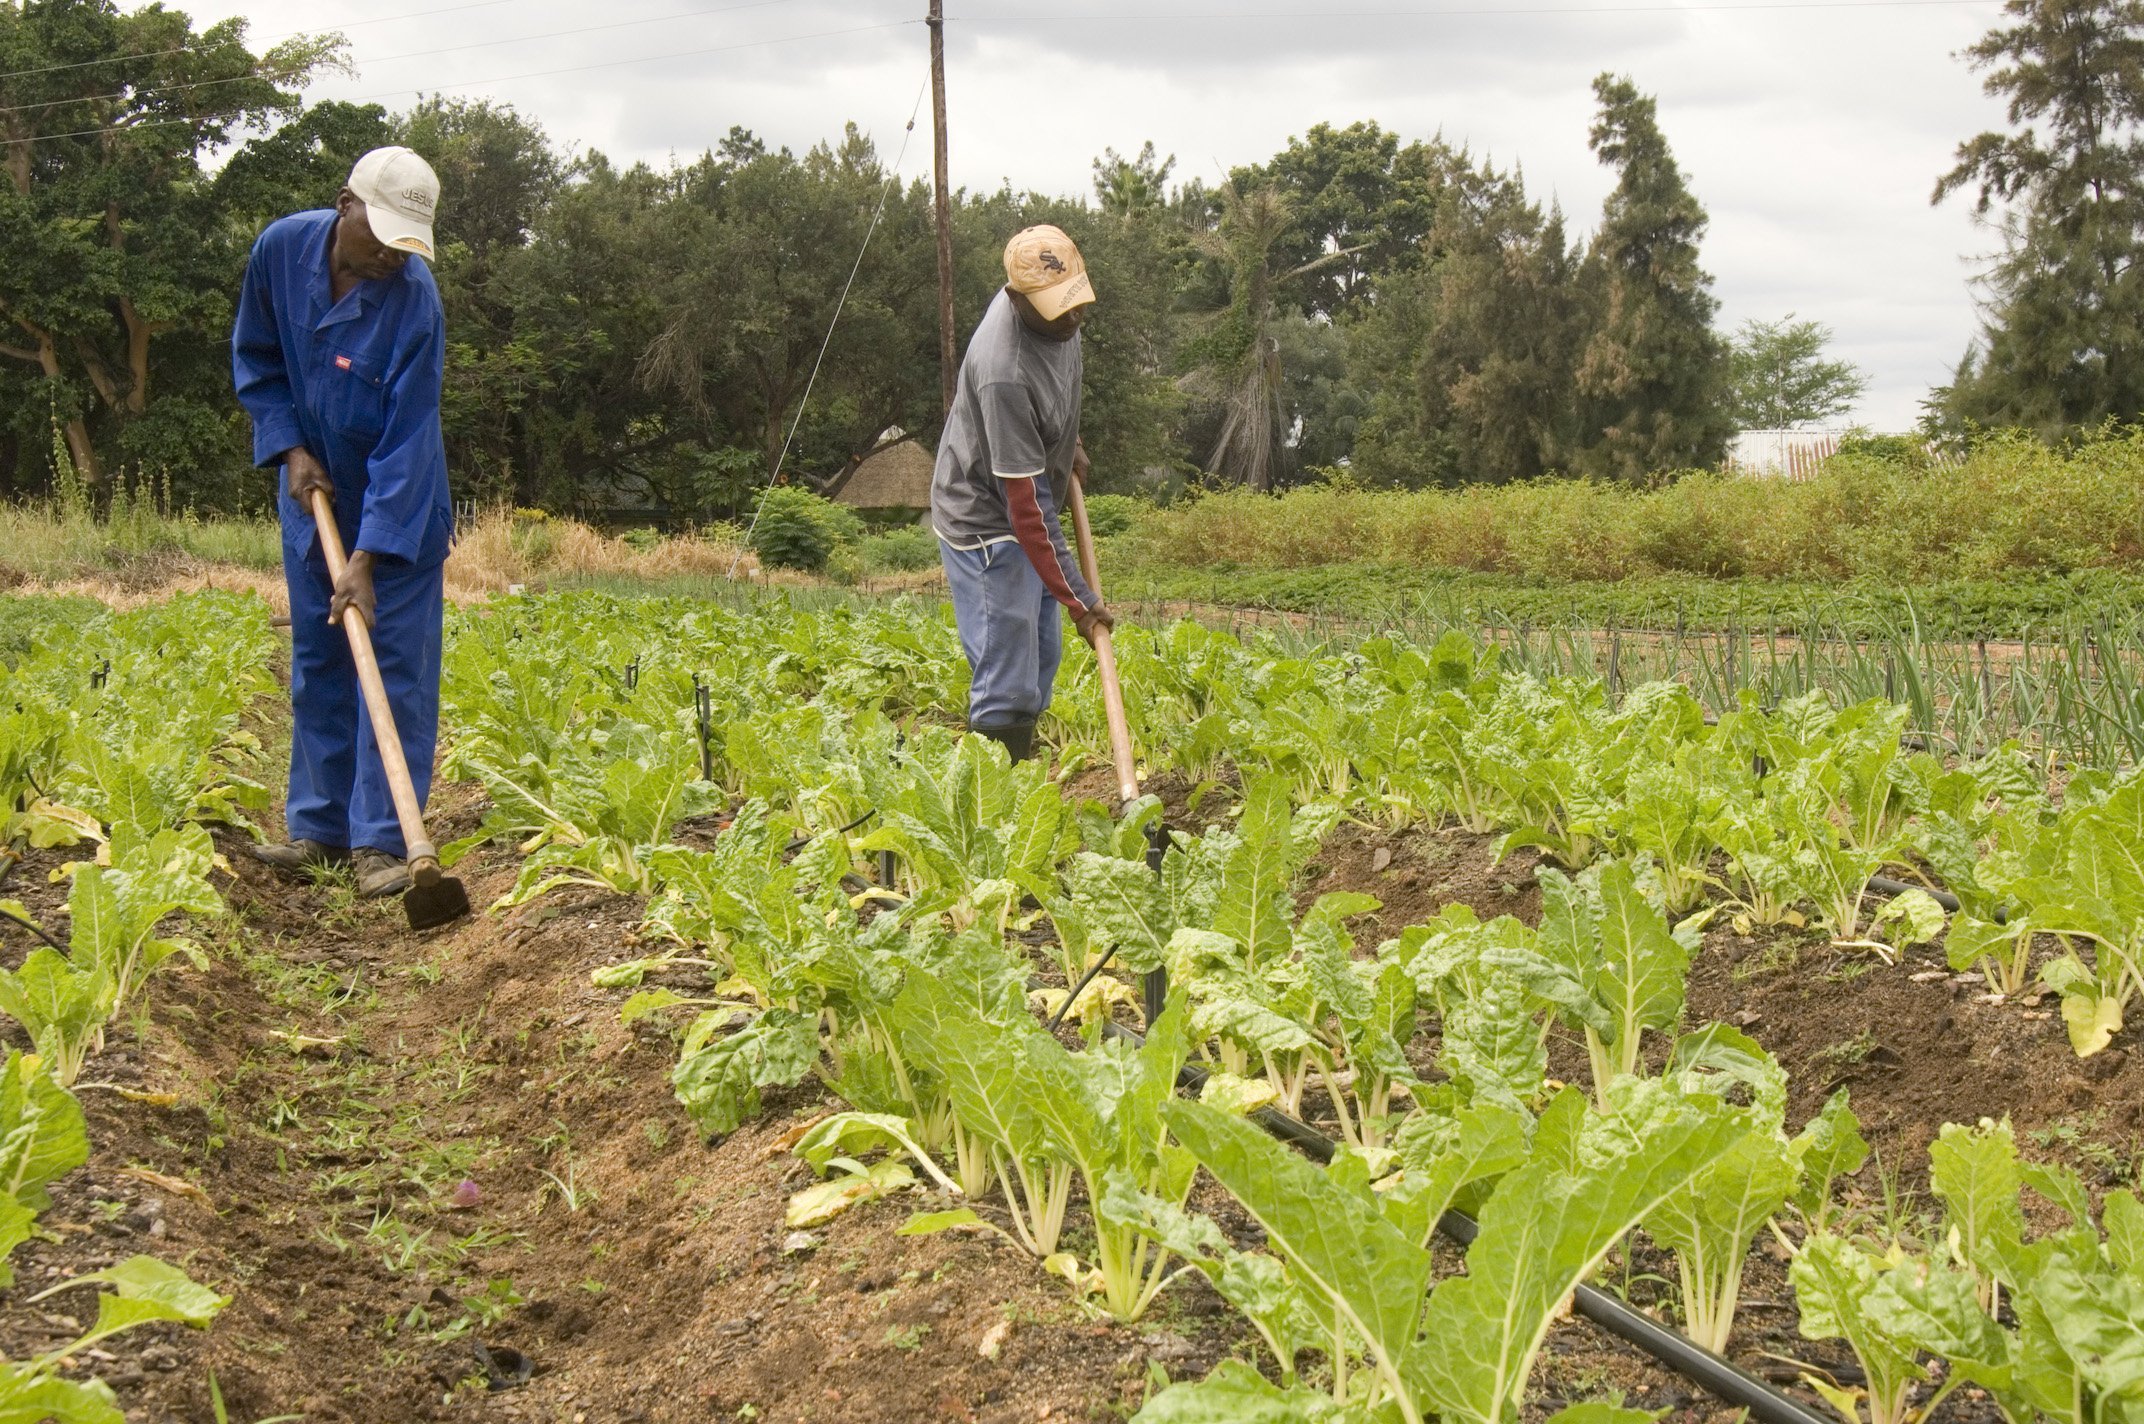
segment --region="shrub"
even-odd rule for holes
[[[1898,434],[1875,434],[1852,432],[1841,438],[1837,452],[1839,456],[1855,456],[1877,459],[1916,468],[1925,468],[1930,462],[1926,442],[1917,436]]]
[[[2058,450],[2021,435],[1985,436],[1962,465],[1938,466],[1911,440],[1861,439],[1808,480],[1751,478],[1696,471],[1649,489],[1556,477],[1514,485],[1394,491],[1311,485],[1273,496],[1226,490],[1166,509],[1143,508],[1115,549],[1117,559],[1151,568],[1231,566],[1248,569],[1305,569],[1329,564],[1362,563],[1512,576],[1549,584],[1679,575],[1811,580],[1867,578],[1909,583],[2102,569],[2144,573],[2144,434],[2115,430]]]
[[[836,550],[859,541],[862,523],[853,510],[795,486],[772,486],[761,495],[757,522],[752,533],[751,548],[767,566],[823,573]]]
[[[934,567],[939,563],[938,541],[931,531],[921,526],[910,524],[867,538],[859,546],[864,572],[868,574],[912,572]]]
[[[1086,497],[1085,504],[1091,531],[1096,539],[1104,539],[1130,530],[1143,512],[1154,507],[1146,501],[1132,496],[1117,494],[1094,494]]]

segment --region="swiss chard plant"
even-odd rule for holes
[[[0,970],[0,1009],[24,1027],[63,1085],[72,1085],[88,1055],[101,1046],[107,1023],[135,1002],[149,977],[176,955],[203,966],[206,957],[190,939],[166,932],[169,919],[182,914],[203,917],[223,914],[225,904],[208,878],[220,861],[204,829],[191,826],[143,836],[125,829],[106,850],[110,863],[78,862],[65,868],[71,875],[68,950],[64,955],[46,946],[33,951],[16,971]]]
[[[1684,1189],[1671,1195],[1645,1223],[1648,1234],[1674,1254],[1686,1333],[1703,1347],[1724,1354],[1732,1331],[1750,1246],[1769,1221],[1801,1195],[1806,1175],[1812,1189],[1806,1197],[1820,1214],[1828,1199],[1832,1176],[1861,1165],[1853,1147],[1860,1142],[1842,1095],[1792,1141],[1784,1133],[1788,1078],[1778,1063],[1755,1042],[1731,1027],[1714,1025],[1678,1040],[1667,1072],[1679,1091],[1693,1102],[1708,1102],[1737,1129],[1727,1148]]]
[[[1165,1115],[1177,1137],[1252,1214],[1314,1317],[1329,1323],[1333,1387],[1323,1399],[1299,1385],[1267,1410],[1344,1421],[1447,1419],[1497,1424],[1520,1419],[1527,1382],[1562,1302],[1626,1233],[1694,1178],[1732,1139],[1732,1125],[1658,1084],[1635,1085],[1617,1115],[1594,1114],[1576,1092],[1560,1094],[1541,1120],[1524,1160],[1501,1176],[1480,1215],[1480,1233],[1467,1251],[1467,1275],[1435,1283],[1423,1222],[1449,1182],[1471,1175],[1462,1163],[1420,1193],[1394,1197],[1373,1191],[1360,1158],[1344,1158],[1328,1171],[1314,1166],[1241,1119],[1199,1103],[1173,1103]],[[1206,1382],[1173,1386],[1153,1399],[1139,1417],[1166,1420],[1225,1417],[1219,1411],[1242,1404],[1243,1372],[1225,1370]]]
[[[1683,1012],[1688,967],[1697,942],[1694,927],[1672,926],[1639,886],[1636,867],[1625,861],[1603,864],[1590,886],[1545,869],[1541,874],[1544,907],[1539,941],[1541,953],[1582,989],[1582,995],[1557,1005],[1563,1017],[1585,1037],[1597,1101],[1605,1106],[1616,1081],[1640,1073],[1647,1035],[1673,1035]]]

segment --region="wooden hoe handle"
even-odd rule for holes
[[[1093,643],[1121,800],[1127,805],[1139,796],[1135,761],[1110,629],[1098,626]],[[1075,479],[1070,483],[1069,506],[1073,517],[1078,556],[1083,574],[1098,600],[1103,596],[1090,526],[1085,506],[1081,481]]]
[[[350,609],[341,620],[355,662],[383,768],[387,776],[406,846],[407,863],[413,884],[426,888],[438,883],[442,874],[436,851],[426,831],[414,787],[374,651],[371,632],[363,616]],[[333,580],[339,582],[348,563],[329,493],[316,488],[308,494],[323,553]]]

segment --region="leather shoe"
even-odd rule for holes
[[[346,848],[331,846],[314,840],[301,838],[282,845],[254,845],[247,848],[252,858],[290,876],[300,876],[308,872],[342,866],[350,862],[351,854]]]
[[[352,858],[359,896],[366,899],[384,898],[402,894],[410,888],[411,880],[406,864],[402,859],[375,848],[365,847],[356,850]]]

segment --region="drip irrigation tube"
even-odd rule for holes
[[[1725,1402],[1746,1409],[1757,1424],[1835,1424],[1732,1363],[1596,1287],[1581,1283],[1573,1290],[1573,1313]],[[1330,1163],[1338,1149],[1336,1141],[1296,1118],[1266,1106],[1248,1115],[1266,1131],[1321,1163]],[[1436,1232],[1464,1248],[1478,1236],[1478,1224],[1464,1213],[1449,1210],[1438,1220]],[[1111,959],[1113,953],[1103,955],[1071,989],[1049,1026],[1053,1033],[1077,997]],[[1166,995],[1166,977],[1158,971],[1143,977],[1144,998],[1149,999],[1149,1021],[1159,1014],[1150,1001]],[[1178,1088],[1195,1093],[1202,1089],[1208,1076],[1205,1070],[1187,1063],[1179,1073]],[[1159,825],[1150,828],[1149,861],[1157,870],[1166,842]],[[1103,1032],[1138,1047],[1145,1039],[1136,1031],[1109,1022]],[[1870,888],[1891,895],[1916,887],[1878,877],[1869,880]],[[1956,897],[1938,889],[1927,892],[1954,913],[1958,908]],[[843,830],[852,829],[875,813],[868,812]]]
[[[26,929],[53,950],[65,953],[67,948],[33,921],[9,909],[0,906],[0,917],[16,924]]]
[[[1834,1424],[1737,1366],[1596,1287],[1580,1284],[1573,1293],[1573,1312],[1599,1328],[1632,1345],[1662,1365],[1724,1401],[1746,1409],[1759,1424]],[[1249,1114],[1267,1132],[1321,1162],[1330,1162],[1339,1144],[1308,1124],[1268,1106]],[[1463,1247],[1471,1244],[1479,1230],[1476,1221],[1453,1210],[1438,1220],[1437,1232]],[[1208,1077],[1202,1068],[1186,1064],[1179,1078],[1179,1087],[1196,1093]],[[1110,1023],[1104,1033],[1138,1046],[1145,1041],[1138,1032]]]
[[[1919,890],[1927,894],[1948,912],[1957,913],[1962,907],[1958,897],[1948,891],[1928,886],[1916,885],[1883,876],[1871,876],[1867,882],[1867,889],[1889,897],[1894,897],[1912,890]],[[1994,916],[1996,923],[2005,923],[2008,917],[1999,909]]]

